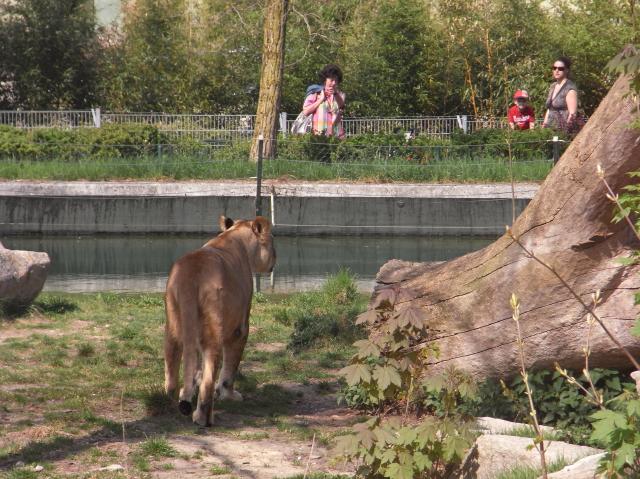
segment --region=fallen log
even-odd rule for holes
[[[378,274],[374,297],[388,287],[396,290],[396,310],[411,307],[422,311],[430,333],[422,346],[436,347],[440,354],[430,362],[434,371],[453,366],[467,371],[477,378],[510,377],[518,372],[517,334],[509,299],[513,292],[519,297],[521,306],[520,320],[528,368],[551,368],[556,361],[563,367],[581,370],[584,366],[584,353],[589,329],[584,308],[554,274],[528,255],[508,233],[480,251],[440,264],[421,264],[392,261],[382,266]],[[513,235],[538,258],[550,265],[560,276],[586,303],[590,303],[592,294],[600,289],[603,300],[595,310],[617,339],[637,358],[640,353],[640,340],[631,334],[630,330],[640,310],[634,303],[634,295],[640,287],[639,265],[623,265],[619,260],[630,256],[640,245],[631,228],[625,223],[611,223],[615,205],[606,197],[605,186],[597,174],[597,164],[602,166],[606,180],[616,193],[633,180],[626,174],[640,169],[640,130],[629,128],[630,123],[639,116],[634,97],[629,94],[629,79],[621,76],[616,82],[597,110],[554,167],[534,198],[512,226]],[[596,323],[590,334],[591,367],[632,368],[629,360]]]

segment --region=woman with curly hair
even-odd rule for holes
[[[306,115],[312,115],[312,133],[316,135],[322,135],[340,138],[344,138],[345,135],[342,121],[345,105],[345,94],[338,89],[343,77],[340,67],[333,64],[327,64],[319,73],[320,84],[315,84],[308,87],[306,97],[303,106],[303,113]]]

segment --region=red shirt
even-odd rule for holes
[[[527,104],[521,111],[516,104],[509,108],[508,113],[508,122],[516,124],[516,128],[522,130],[530,128],[531,124],[533,124],[535,120],[534,110]]]

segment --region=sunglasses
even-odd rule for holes
[[[552,66],[552,70],[563,71],[565,71],[565,67],[559,66]]]

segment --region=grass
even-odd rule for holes
[[[226,466],[215,465],[211,467],[210,466],[209,473],[213,476],[230,474],[232,472],[230,468]]]
[[[540,477],[542,473],[542,468],[525,465],[521,465],[500,473],[494,479],[536,479]],[[560,470],[570,464],[564,458],[560,458],[557,460],[552,462],[547,465],[548,473],[552,473]]]
[[[163,350],[164,306],[161,294],[55,294],[43,293],[33,307],[21,317],[0,320],[0,367],[0,412],[4,420],[0,423],[0,478],[32,477],[29,468],[9,468],[17,462],[47,464],[63,459],[94,467],[118,463],[144,474],[167,467],[166,458],[180,456],[169,440],[172,434],[191,435],[197,432],[190,419],[180,415],[176,406],[162,391],[164,376]],[[223,414],[239,415],[253,422],[258,429],[240,433],[234,427],[214,426],[211,433],[233,431],[240,440],[257,441],[275,436],[298,440],[324,436],[319,431],[288,419],[293,406],[302,398],[289,386],[313,383],[311,394],[327,393],[335,382],[335,369],[344,365],[353,351],[348,341],[315,342],[298,353],[285,348],[294,330],[294,324],[285,325],[274,319],[275,315],[296,302],[295,295],[261,295],[252,305],[251,332],[236,387],[246,399],[241,403],[218,401],[215,408]],[[113,452],[105,446],[117,443],[128,444],[129,452]],[[363,307],[367,299],[357,294],[352,300]]]
[[[515,427],[507,431],[503,432],[503,434],[511,436],[531,438],[536,438],[536,433],[533,427],[526,425],[522,425],[524,426]],[[560,432],[555,431],[551,432],[544,431],[544,437],[545,441],[561,441],[565,440],[565,435]]]
[[[245,158],[224,158],[177,155],[170,157],[143,156],[135,158],[93,159],[89,161],[70,162],[56,159],[30,160],[3,159],[0,163],[0,178],[8,180],[48,180],[61,181],[85,180],[98,181],[131,179],[148,180],[198,180],[247,179],[256,175],[256,165]],[[402,157],[380,158],[355,162],[335,162],[329,163],[282,158],[264,162],[263,173],[265,179],[290,178],[313,181],[405,182],[506,182],[511,178],[508,160],[502,156],[481,155],[483,156],[461,156],[428,163],[417,163]],[[517,181],[542,181],[554,165],[548,158],[513,161],[513,178]]]

